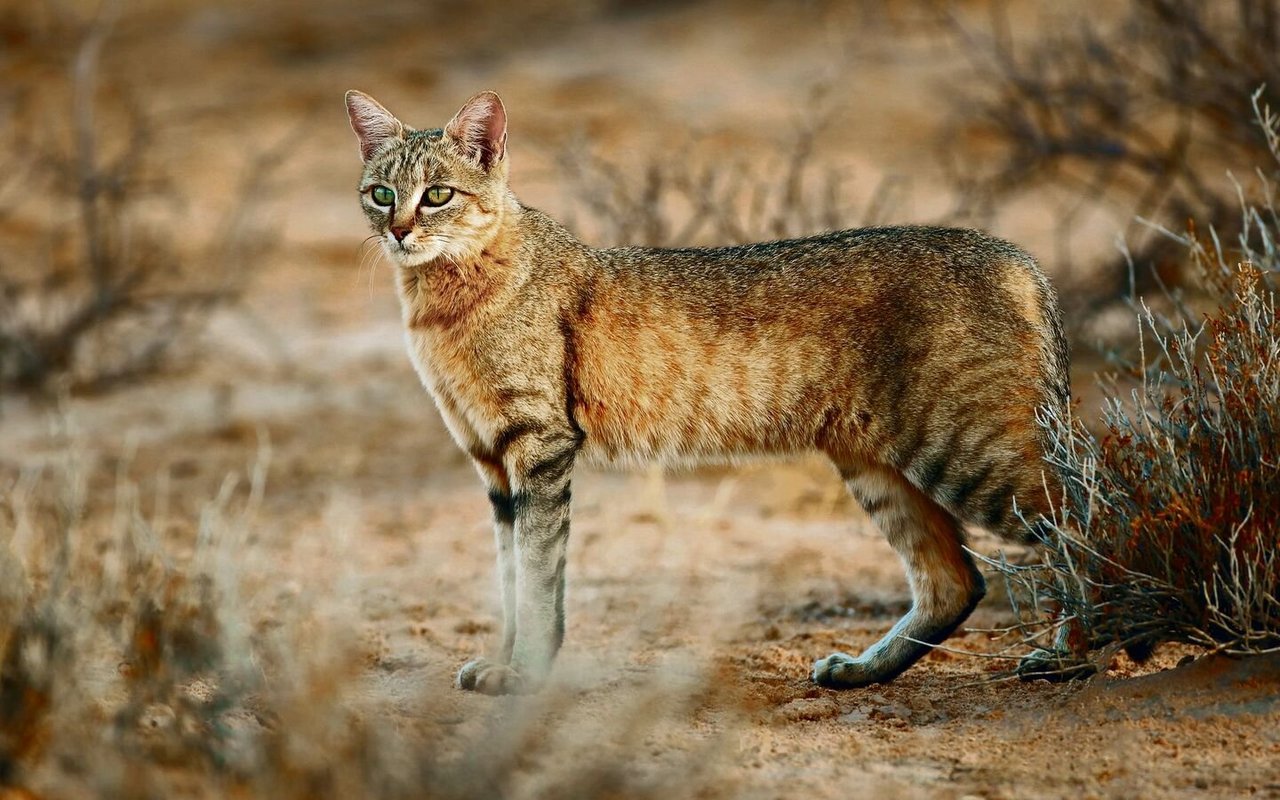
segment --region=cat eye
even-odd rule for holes
[[[374,203],[380,206],[387,207],[391,206],[395,200],[395,192],[391,188],[381,185],[374,185],[370,190],[370,195]]]
[[[450,201],[454,194],[454,189],[444,186],[432,186],[427,189],[423,196],[422,204],[431,207],[437,207],[442,206]]]

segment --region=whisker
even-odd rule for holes
[[[373,273],[376,268],[377,261],[373,251],[368,251],[362,254],[356,279],[358,281],[366,274],[366,265],[368,268],[368,286],[372,289],[372,279]]]
[[[454,266],[455,270],[464,286],[470,286],[470,282],[465,268],[450,256],[446,256],[446,259]]]
[[[455,272],[463,284],[469,287],[471,283],[469,279],[467,267],[460,263],[451,255],[446,252],[442,251],[441,257],[453,266]]]
[[[357,274],[353,279],[358,283],[364,272],[364,269],[367,263],[371,263],[376,268],[376,261],[370,262],[370,256],[376,252],[378,241],[382,238],[377,233],[364,239],[358,247],[359,256]],[[372,269],[370,275],[370,287],[372,284]]]
[[[366,285],[368,295],[371,300],[374,293],[374,276],[380,261],[377,257],[375,250],[369,261],[368,275]]]
[[[449,237],[436,235],[435,240],[440,243],[442,252],[440,257],[452,266],[462,283],[466,286],[472,285],[472,279],[479,276],[473,269],[473,265],[460,261],[448,252],[448,245],[453,244],[453,239]]]

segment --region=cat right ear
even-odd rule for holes
[[[495,92],[485,91],[471,97],[444,128],[446,134],[456,142],[466,156],[487,170],[504,157],[507,137],[507,121],[505,109],[501,100]]]
[[[370,96],[355,90],[351,90],[346,93],[346,104],[351,126],[358,138],[362,160],[367,162],[383,145],[392,140],[403,138],[405,127],[400,121]]]

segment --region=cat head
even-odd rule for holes
[[[346,93],[346,104],[352,128],[356,134],[364,167],[360,185],[361,205],[374,233],[380,236],[387,254],[402,267],[419,266],[440,258],[458,261],[478,254],[495,235],[511,197],[507,185],[506,136],[506,111],[497,93],[483,92],[472,97],[442,129],[415,130],[404,124],[371,97],[355,90]]]

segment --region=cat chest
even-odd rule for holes
[[[420,334],[410,331],[407,337],[409,355],[422,382],[437,404],[448,428],[460,446],[469,451],[487,449],[503,431],[509,429],[514,421],[543,418],[556,412],[555,396],[563,397],[563,369],[557,372],[546,365],[547,357],[537,352],[524,352],[512,343],[466,340]]]

